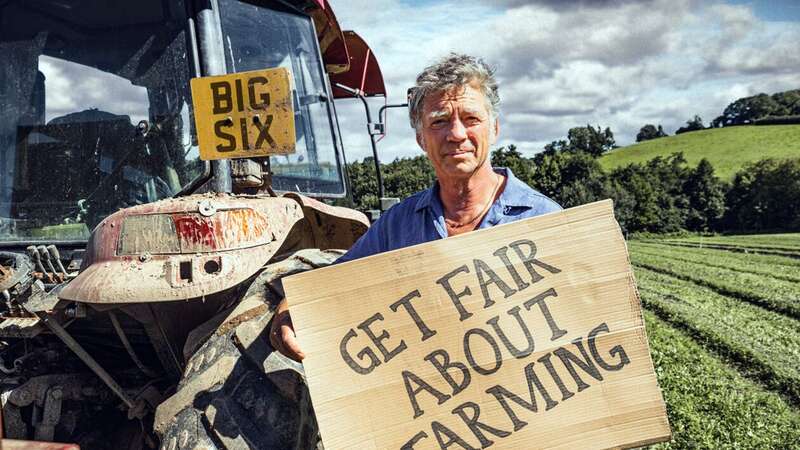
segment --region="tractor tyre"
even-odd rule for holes
[[[282,355],[273,349],[269,342],[270,320],[283,294],[281,277],[331,264],[343,252],[330,250],[324,251],[314,249],[298,251],[279,261],[268,264],[252,282],[237,305],[219,314],[192,332],[187,340],[184,355],[189,355],[183,376],[175,393],[158,407],[154,423],[163,450],[206,449],[288,449],[301,450],[322,448],[317,426],[304,377],[302,365]]]

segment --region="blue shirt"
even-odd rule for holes
[[[335,262],[339,263],[447,237],[443,206],[439,194],[439,187],[437,182],[433,187],[415,194],[387,210],[351,248],[348,252]],[[504,190],[488,211],[478,227],[480,229],[511,222],[563,209],[557,203],[527,185],[515,177],[510,169],[496,168],[495,172],[505,175],[507,180]]]

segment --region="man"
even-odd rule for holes
[[[428,67],[418,77],[409,97],[409,117],[418,143],[425,152],[435,170],[437,182],[433,187],[407,198],[384,213],[337,263],[485,228],[559,210],[559,205],[520,181],[507,169],[493,169],[490,164],[490,147],[496,143],[499,132],[498,110],[499,100],[497,85],[491,68],[480,59],[465,55],[453,54]],[[305,357],[298,346],[284,300],[278,307],[270,335],[274,347],[284,354],[298,361]]]

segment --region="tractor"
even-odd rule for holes
[[[142,0],[134,2],[31,0],[0,1],[0,213],[0,395],[2,448],[68,448],[44,442],[71,443],[86,449],[308,449],[322,446],[300,364],[274,351],[268,340],[269,322],[282,296],[282,277],[333,263],[370,225],[364,213],[338,206],[348,195],[345,159],[334,99],[385,95],[383,80],[373,53],[355,32],[343,31],[326,0]],[[270,153],[271,137],[258,135],[264,151],[246,143],[237,158],[226,157],[226,146],[208,147],[217,154],[205,158],[201,134],[207,132],[206,117],[200,117],[190,80],[232,75],[267,69],[287,74],[285,89],[272,92],[272,103],[282,105],[283,120],[270,123],[271,136],[283,135],[292,145]],[[218,129],[236,137],[233,118],[226,117]],[[231,97],[253,95],[246,87]],[[373,138],[381,124],[369,124]]]

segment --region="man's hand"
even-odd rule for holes
[[[274,348],[284,355],[299,362],[306,357],[302,350],[301,350],[297,341],[292,322],[288,309],[288,305],[285,297],[279,304],[275,312],[272,322],[270,333],[270,342]]]

